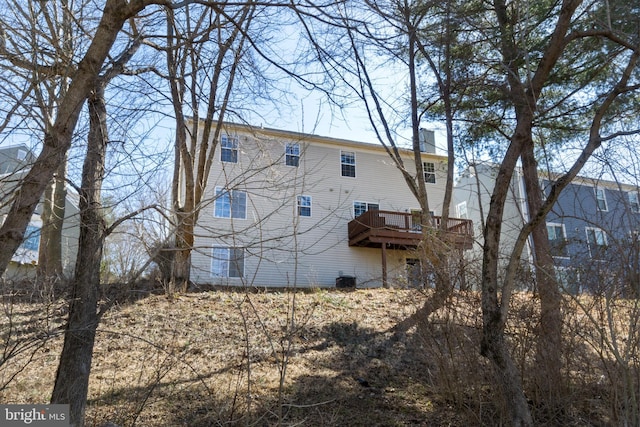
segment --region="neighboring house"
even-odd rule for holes
[[[472,252],[468,254],[479,265],[482,259],[483,229],[489,208],[490,200],[498,170],[497,166],[492,163],[477,163],[466,168],[459,176],[455,184],[453,196],[453,201],[455,208],[452,213],[461,218],[471,219],[475,227],[474,234],[477,238]],[[517,168],[509,186],[508,194],[505,204],[501,230],[500,258],[504,263],[508,262],[518,234],[528,215],[524,185],[520,171]],[[531,246],[527,244],[522,253],[521,258],[524,263],[532,261]]]
[[[10,207],[13,202],[13,197],[17,188],[35,160],[33,153],[24,145],[5,147],[0,148],[0,224],[3,222]],[[40,245],[40,232],[43,226],[41,216],[42,207],[40,203],[36,209],[25,232],[25,239],[15,253],[5,273],[2,278],[15,280],[35,277],[35,273]],[[62,235],[62,251],[63,267],[66,274],[72,274],[75,263],[79,230],[77,201],[74,201],[74,193],[67,190],[68,195],[65,206],[65,216]]]
[[[639,190],[636,186],[599,179],[577,177],[565,189],[547,217],[546,222],[552,252],[557,268],[557,276],[570,292],[588,291],[593,292],[620,290],[629,291],[628,284],[635,288],[636,293],[640,292],[639,276],[640,268],[638,256],[638,238],[640,230],[640,215]],[[543,188],[548,189],[551,181],[547,179],[542,179]]]
[[[562,192],[545,220],[558,280],[567,292],[596,291],[620,289],[622,282],[638,284],[638,234],[640,230],[640,208],[638,187],[600,179],[576,177]],[[493,164],[476,164],[466,169],[457,181],[454,196],[457,210],[462,212],[476,224],[481,224],[489,209],[489,201],[498,167]],[[501,256],[507,260],[516,237],[522,227],[530,218],[527,208],[523,180],[520,171],[516,170],[512,180],[505,208],[501,239]],[[522,260],[532,266],[534,262],[530,240],[523,251]],[[541,178],[541,186],[547,194],[552,181],[545,176]],[[474,250],[477,255],[481,252],[482,234],[481,229],[475,234],[481,236]]]
[[[195,246],[192,256],[191,280],[197,284],[229,285],[321,287],[356,284],[360,287],[375,287],[393,283],[407,283],[419,271],[420,257],[414,252],[421,238],[420,227],[415,220],[419,214],[419,204],[383,147],[379,145],[227,123],[222,133],[195,233]],[[422,158],[425,169],[424,178],[435,223],[441,211],[446,177],[446,157],[436,154],[433,133],[423,132],[425,151]],[[470,241],[471,222],[451,219],[448,226],[454,236],[468,237],[455,241],[461,248]],[[408,169],[414,165],[411,151],[404,151],[403,155]]]

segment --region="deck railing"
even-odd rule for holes
[[[419,233],[421,229],[418,216],[412,213],[378,210],[369,210],[348,223],[348,230],[349,240],[371,229],[385,229]],[[449,218],[446,227],[446,231],[453,233],[469,236],[473,236],[473,225],[471,220],[455,218]],[[436,216],[431,216],[431,226],[435,228],[440,228],[442,221],[442,217]]]

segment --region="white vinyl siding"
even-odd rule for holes
[[[362,208],[372,209],[379,205],[378,197],[384,200],[384,209],[403,212],[415,205],[415,198],[407,186],[402,175],[392,163],[382,147],[361,143],[347,144],[343,141],[311,136],[292,135],[289,141],[286,134],[251,129],[243,132],[241,127],[237,134],[242,146],[237,163],[231,168],[226,164],[215,161],[209,176],[211,184],[206,197],[213,201],[203,207],[207,214],[201,215],[195,231],[195,248],[244,248],[243,280],[250,286],[268,286],[333,287],[340,274],[356,277],[358,287],[381,286],[381,251],[348,246],[348,224],[353,218],[356,208],[354,201],[363,202]],[[220,285],[237,284],[239,280],[212,274],[211,250],[195,250],[192,256],[191,278],[195,283]],[[216,215],[216,191],[226,189],[227,182],[246,193],[246,219],[230,221],[235,193],[229,196],[229,205],[221,216]],[[404,275],[407,251],[390,249],[387,252],[389,280],[394,280],[394,275]],[[288,167],[284,158],[286,143],[300,143],[301,154],[299,167]],[[343,153],[350,153],[346,159],[352,167],[357,162],[357,179],[343,177],[337,169]],[[430,186],[430,198],[442,201],[444,193],[444,180],[438,180],[438,184]],[[423,161],[434,161],[438,171],[443,169],[445,157],[425,155]],[[298,200],[298,196],[311,196],[311,217],[299,216],[299,207],[305,215],[307,200]],[[408,169],[415,174],[410,152],[404,154]],[[216,271],[224,271],[224,263],[220,261]],[[433,207],[439,211],[443,208],[435,203]]]

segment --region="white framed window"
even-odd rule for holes
[[[27,151],[23,149],[18,149],[17,154],[17,160],[22,161],[26,159]]]
[[[456,211],[457,217],[463,219],[468,219],[467,203],[468,202],[464,201],[459,203],[456,206]]]
[[[596,186],[595,190],[597,209],[601,211],[606,211],[608,210],[606,197],[605,190],[604,188],[597,188]]]
[[[356,177],[356,161],[354,152],[345,151],[341,151],[341,176],[346,177]]]
[[[41,228],[33,225],[28,225],[25,231],[24,238],[20,246],[23,249],[34,251],[39,251],[40,236]]]
[[[211,275],[215,277],[241,278],[244,277],[244,254],[245,252],[243,248],[225,247],[214,247],[212,250],[212,254]]]
[[[287,143],[285,147],[285,163],[287,166],[298,167],[300,158],[300,143]]]
[[[247,201],[245,192],[234,190],[230,190],[220,187],[215,187],[216,198],[214,202],[214,216],[218,218],[223,218],[246,219]]]
[[[548,238],[549,242],[552,256],[559,257],[567,257],[566,238],[566,234],[565,229],[563,224],[559,223],[546,223]]]
[[[435,184],[436,182],[435,163],[431,162],[423,162],[424,179],[426,183],[428,183]]]
[[[372,203],[360,201],[354,201],[353,208],[354,218],[356,218],[364,213],[369,210],[379,210],[379,204],[377,203]]]
[[[628,193],[627,192],[628,196],[629,204],[632,211],[636,213],[640,212],[640,203],[639,198],[638,191],[632,191]]]
[[[238,145],[239,145],[237,137],[233,137],[226,135],[221,135],[221,162],[238,163]]]
[[[299,195],[297,198],[297,207],[298,215],[302,217],[311,217],[312,211],[312,197],[305,195]]]
[[[594,227],[586,227],[586,233],[588,246],[590,255],[592,259],[601,259],[604,257],[604,253],[607,247],[607,237],[605,232],[601,229]]]

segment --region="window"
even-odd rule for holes
[[[341,175],[344,177],[356,177],[355,164],[356,166],[355,159],[355,153],[351,152],[341,151]]]
[[[606,235],[603,230],[597,228],[587,227],[586,230],[587,237],[587,241],[591,258],[596,259],[602,259],[607,246],[607,242]]]
[[[566,238],[565,230],[563,224],[553,223],[547,223],[547,230],[550,247],[552,256],[563,257],[567,257]]]
[[[311,196],[300,195],[297,199],[297,203],[298,213],[299,216],[307,217],[311,217],[311,208],[312,200]]]
[[[300,144],[296,143],[287,143],[285,147],[285,164],[288,166],[298,167],[300,158]]]
[[[221,161],[224,162],[237,163],[238,159],[238,139],[234,137],[223,135],[221,138]]]
[[[464,202],[461,202],[456,205],[456,209],[457,217],[462,219],[466,219],[468,218],[467,205],[466,201],[462,201]]]
[[[427,183],[436,184],[435,163],[431,162],[430,162],[423,162],[424,178],[425,182]]]
[[[597,188],[595,189],[596,201],[598,210],[603,211],[607,211],[607,204],[605,192],[605,189],[601,188]]]
[[[556,279],[561,290],[567,293],[571,294],[576,295],[580,293],[580,276],[578,271],[572,268],[560,267],[555,267],[555,273]]]
[[[40,239],[40,228],[32,225],[28,225],[25,231],[24,239],[21,245],[22,248],[27,250],[38,251],[39,247]]]
[[[371,203],[358,201],[354,201],[354,218],[358,217],[364,213],[369,210],[379,210],[379,204],[375,203]]]
[[[630,207],[632,211],[637,213],[640,212],[640,204],[639,200],[638,191],[633,191],[628,193],[628,198]]]
[[[27,152],[26,151],[22,149],[18,149],[17,154],[17,160],[22,161],[26,159]]]
[[[219,247],[214,247],[212,250],[212,261],[211,272],[212,276],[220,277],[239,278],[244,277],[244,250],[241,248]]]
[[[246,193],[241,191],[233,190],[227,190],[220,187],[216,187],[216,198],[214,202],[214,216],[220,218],[227,218],[246,219]]]

